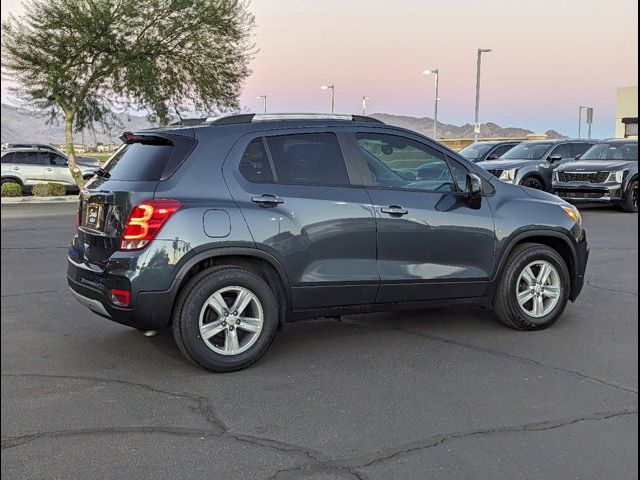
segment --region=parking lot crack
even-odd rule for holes
[[[29,378],[60,379],[86,381],[88,382],[117,384],[146,390],[155,393],[189,400],[194,403],[196,412],[205,419],[218,435],[222,435],[227,431],[227,427],[215,411],[212,402],[207,397],[181,392],[176,392],[162,389],[147,384],[117,379],[97,377],[81,376],[44,374],[26,373],[1,373],[2,377]]]
[[[586,283],[589,287],[600,290],[627,295],[638,297],[638,294],[634,292],[624,291],[625,290],[614,289],[597,285],[594,285],[591,281],[587,281]]]
[[[348,466],[352,468],[365,468],[410,453],[440,446],[451,441],[476,437],[482,437],[490,435],[513,433],[525,433],[552,430],[569,426],[574,424],[591,421],[604,421],[624,416],[638,415],[637,409],[623,409],[618,411],[602,412],[568,419],[537,422],[511,426],[495,427],[486,428],[456,433],[443,434],[416,441],[397,447],[381,451],[374,455],[351,459],[346,459],[335,464]]]
[[[535,360],[506,352],[487,348],[464,342],[449,339],[429,334],[418,332],[404,328],[395,328],[395,330],[408,334],[428,339],[433,341],[452,345],[473,350],[490,355],[513,360],[547,370],[562,373],[623,391],[637,395],[638,391],[630,387],[622,385],[577,371],[545,364]]]

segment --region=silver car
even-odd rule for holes
[[[68,192],[76,192],[78,188],[69,170],[66,155],[39,148],[17,148],[3,150],[1,154],[1,183],[18,183],[27,192],[35,185],[39,183],[59,183],[65,185]],[[100,167],[78,165],[85,179],[91,178]]]

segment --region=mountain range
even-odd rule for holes
[[[43,116],[36,113],[2,103],[1,108],[1,142],[32,142],[62,144],[64,140],[64,134],[62,122],[48,124]],[[122,131],[128,130],[132,131],[148,128],[154,126],[143,116],[128,114],[118,114],[117,118],[119,123],[118,127],[110,131],[87,132],[75,135],[75,143],[90,144],[102,143],[107,144],[119,144],[118,138]],[[380,113],[375,113],[370,115],[390,125],[402,127],[430,136],[433,130],[433,119],[426,117],[421,118]],[[524,138],[529,134],[535,133],[530,130],[514,127],[502,127],[494,123],[489,122],[481,125],[481,137],[486,138]],[[469,138],[473,136],[473,125],[467,124],[459,126],[438,122],[438,137],[443,138]],[[550,138],[567,138],[553,130],[548,130],[545,134]]]

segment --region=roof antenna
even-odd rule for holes
[[[177,106],[174,103],[174,110],[179,119],[179,123],[182,124],[183,124],[183,119],[178,110]]]

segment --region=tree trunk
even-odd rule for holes
[[[68,159],[68,167],[75,182],[80,189],[84,186],[85,182],[83,178],[81,170],[78,167],[76,163],[76,156],[73,141],[73,127],[74,113],[65,113],[65,147]]]

